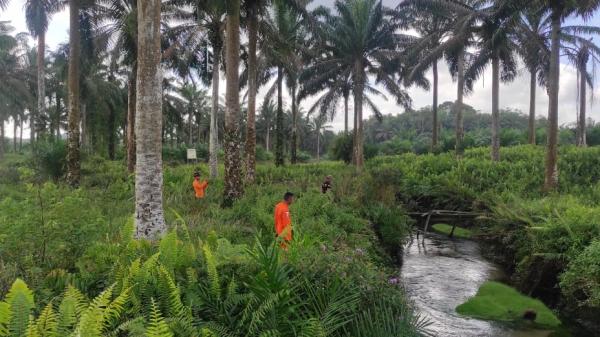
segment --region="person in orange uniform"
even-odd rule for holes
[[[204,180],[200,181],[200,174],[197,170],[194,174],[193,189],[194,187],[195,195],[196,199],[203,199],[205,196],[205,191],[208,185],[208,181]]]
[[[292,240],[292,227],[291,218],[290,214],[289,207],[294,201],[294,194],[290,192],[286,192],[284,196],[284,200],[276,205],[274,213],[275,229],[277,237],[283,239],[280,245],[283,249],[287,250],[287,243]]]

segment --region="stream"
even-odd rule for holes
[[[404,287],[408,296],[422,316],[430,321],[428,329],[434,336],[445,337],[544,337],[553,336],[552,331],[538,330],[524,330],[503,324],[464,317],[455,312],[455,308],[466,301],[470,297],[475,295],[481,284],[488,280],[503,280],[505,276],[500,267],[482,257],[478,243],[474,241],[458,239],[451,239],[446,236],[433,233],[428,233],[423,247],[416,239],[405,247],[401,275]]]

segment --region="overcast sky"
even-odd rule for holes
[[[577,84],[577,76],[574,68],[564,62],[561,67],[560,95],[559,99],[560,111],[560,123],[574,122],[576,117]],[[529,105],[529,76],[525,70],[521,68],[521,74],[514,82],[500,85],[500,107],[518,109],[526,113]],[[473,106],[482,112],[487,113],[491,110],[491,70],[489,66],[484,76],[474,85],[474,92],[465,98],[465,103]],[[59,44],[67,41],[67,36],[69,21],[67,10],[54,15],[50,23],[46,41],[51,50]],[[0,21],[10,21],[18,33],[26,30],[23,6],[24,0],[12,0],[8,8],[0,13]],[[440,62],[440,73],[439,102],[454,101],[456,93],[456,88],[444,64]],[[430,105],[432,100],[430,93],[419,89],[409,89],[414,108]],[[386,114],[397,114],[402,113],[403,109],[395,104],[394,100],[390,97],[388,101],[382,99],[378,103],[380,110]],[[546,116],[548,100],[547,96],[542,88],[538,88],[537,103],[537,114]],[[589,99],[588,115],[595,120],[600,120],[600,106],[593,104],[593,98]],[[341,130],[343,126],[343,117],[340,106],[340,112],[331,124],[334,130]],[[313,5],[324,5],[331,6],[335,0],[314,0]],[[600,25],[600,15],[596,14],[587,24]],[[396,6],[400,0],[382,0],[385,6]],[[305,110],[311,105],[313,100],[309,99],[301,104]],[[598,96],[600,89],[594,89],[594,96]],[[260,93],[259,102],[262,102]],[[9,137],[13,136],[9,133]]]

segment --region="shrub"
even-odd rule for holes
[[[339,160],[343,161],[347,164],[351,163],[352,159],[353,151],[353,140],[352,135],[348,134],[342,134],[335,139],[333,143],[332,147],[330,151],[331,153],[330,157],[334,160]]]
[[[34,168],[38,173],[42,179],[49,178],[56,181],[64,175],[66,168],[66,161],[67,149],[64,141],[60,140],[54,141],[41,139],[35,144],[35,151],[32,153],[31,162]]]

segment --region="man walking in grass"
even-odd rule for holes
[[[205,191],[208,185],[208,181],[206,180],[200,180],[200,175],[199,171],[195,171],[194,174],[193,189],[194,187],[195,195],[196,199],[203,199],[205,196]]]
[[[291,218],[290,214],[289,207],[294,201],[294,194],[290,192],[286,192],[282,201],[276,205],[274,213],[275,230],[277,238],[281,240],[280,247],[287,251],[287,245],[292,239],[292,227]]]

